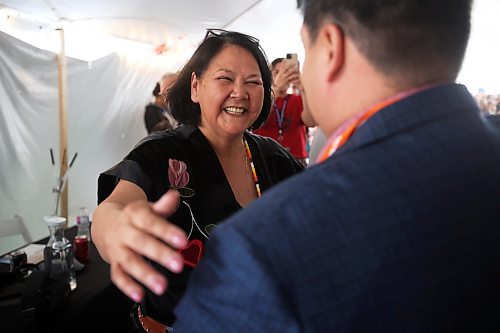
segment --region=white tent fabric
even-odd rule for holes
[[[165,44],[168,53],[190,56],[190,52],[203,36],[206,28],[220,28],[240,31],[258,37],[262,45],[270,57],[277,57],[292,52],[302,53],[299,30],[302,19],[294,0],[216,0],[206,1],[188,0],[184,1],[164,0],[126,0],[118,2],[111,0],[89,0],[76,2],[72,0],[33,0],[29,1],[9,0],[0,0],[0,30],[13,34],[23,31],[18,37],[39,47],[57,52],[59,48],[58,40],[51,37],[50,32],[56,28],[63,27],[67,33],[66,52],[69,56],[85,60],[92,60],[111,49],[135,42],[134,50],[127,49],[128,52],[143,48],[150,48]],[[123,41],[122,45],[110,43],[110,39],[102,36],[115,37]],[[90,44],[93,50],[83,47]]]
[[[52,166],[49,150],[53,147],[56,160],[59,155],[57,66],[54,53],[37,49],[6,34],[0,33],[0,151],[0,215],[5,218],[19,213],[27,223],[33,238],[37,239],[47,235],[47,228],[43,221],[43,216],[53,214],[54,196],[51,188],[56,184],[57,166]],[[68,160],[78,151],[78,156],[69,174],[69,213],[74,215],[82,204],[94,210],[96,203],[96,185],[98,173],[115,164],[146,134],[143,119],[144,106],[151,97],[154,84],[164,72],[164,68],[158,68],[147,63],[135,63],[115,53],[90,63],[68,58]],[[0,252],[9,248],[17,239],[0,244]]]

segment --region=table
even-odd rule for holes
[[[81,272],[77,272],[77,288],[71,292],[66,301],[64,308],[58,313],[53,313],[51,332],[99,332],[103,331],[120,332],[129,332],[130,325],[129,312],[133,303],[110,282],[109,265],[101,259],[93,243],[91,243],[89,255],[90,261]],[[20,306],[17,310],[10,304],[10,311],[4,311],[0,305],[0,332],[19,332],[20,312]],[[65,230],[65,237],[72,240],[76,233],[76,226]],[[47,243],[47,238],[36,243]]]

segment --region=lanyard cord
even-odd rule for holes
[[[277,117],[278,129],[278,134],[280,137],[283,133],[283,129],[284,115],[288,100],[289,96],[288,94],[287,94],[284,100],[281,110],[279,110],[277,104],[276,99],[273,104],[273,108],[275,112]]]
[[[324,161],[344,145],[359,127],[365,123],[368,119],[381,110],[409,96],[430,88],[439,84],[440,83],[430,84],[415,88],[399,93],[377,103],[360,114],[346,124],[339,129],[339,133],[335,132],[330,138],[325,146],[320,153],[316,163],[320,163]]]
[[[243,141],[245,146],[248,159],[250,164],[254,182],[258,198],[262,197],[261,196],[261,193],[259,181],[254,164],[251,151],[250,150],[247,140],[243,137]]]

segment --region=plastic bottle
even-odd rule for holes
[[[74,263],[74,256],[73,247],[70,241],[64,237],[64,226],[66,221],[65,217],[53,216],[44,217],[50,232],[50,238],[44,250],[44,269],[49,272],[50,277],[54,279],[65,279],[68,283],[71,290],[75,289],[77,285]]]
[[[91,241],[90,228],[90,223],[89,214],[86,208],[87,207],[81,206],[80,209],[79,214],[76,219],[77,223],[77,236],[86,236],[89,242]]]

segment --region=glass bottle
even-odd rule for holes
[[[81,206],[80,209],[79,214],[76,219],[77,223],[77,236],[86,236],[86,237],[90,243],[91,240],[90,227],[90,221],[89,214],[86,208],[87,207]]]
[[[44,219],[49,229],[50,233],[49,240],[44,250],[44,270],[49,271],[49,276],[54,279],[64,279],[68,281],[71,290],[75,289],[77,285],[74,263],[74,256],[73,247],[70,241],[64,237],[64,226],[67,218],[56,216],[45,216]]]

